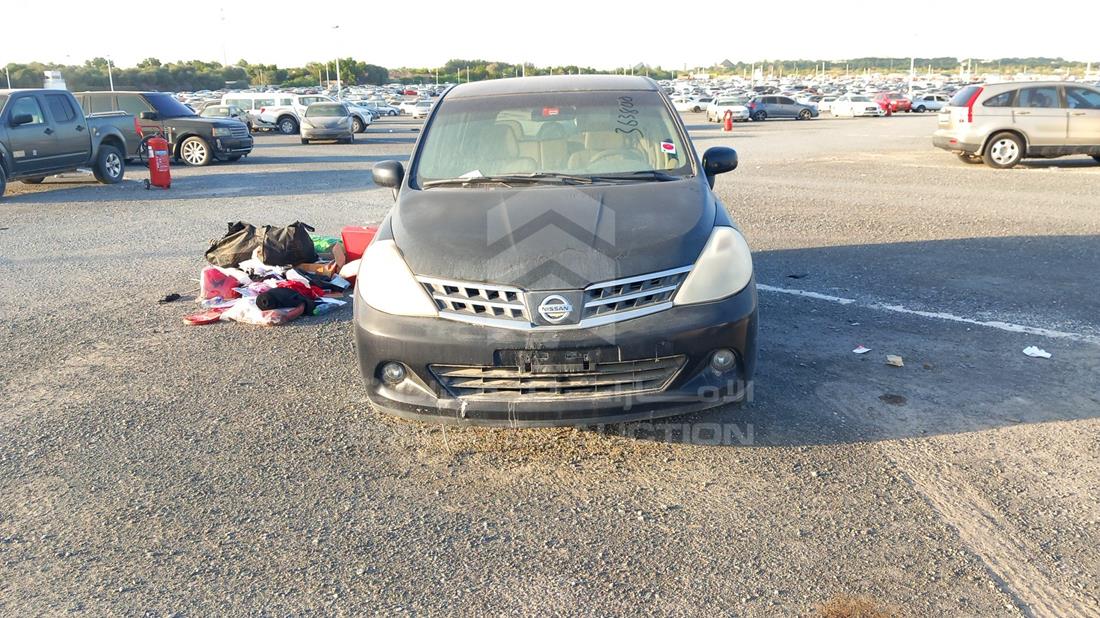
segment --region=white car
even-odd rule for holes
[[[834,117],[849,117],[853,118],[859,116],[877,117],[885,115],[885,111],[873,100],[870,97],[862,95],[843,95],[835,100],[831,105],[831,112]]]
[[[912,111],[920,113],[928,111],[940,111],[944,109],[950,99],[945,95],[933,95],[918,95],[912,100],[911,107]]]
[[[820,113],[831,112],[833,103],[839,98],[835,96],[824,96],[817,104]]]
[[[429,100],[421,100],[415,102],[408,113],[410,114],[412,118],[426,118],[433,106],[433,102]]]
[[[692,96],[688,97],[678,97],[672,99],[674,108],[679,112],[693,112],[697,113],[705,110],[707,106],[713,99],[712,97],[700,96]]]
[[[727,111],[731,112],[733,121],[744,122],[750,120],[750,111],[747,106],[750,97],[720,97],[709,103],[706,109],[707,117],[708,122],[723,122]]]

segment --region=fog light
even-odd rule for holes
[[[717,372],[724,372],[733,367],[735,360],[735,355],[733,351],[728,349],[718,349],[712,356],[710,363],[711,367]]]
[[[388,384],[395,385],[403,381],[406,376],[406,369],[402,364],[395,362],[387,362],[382,369],[382,379]]]

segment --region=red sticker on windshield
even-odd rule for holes
[[[542,110],[542,116],[544,117],[559,116],[559,107],[544,107]]]
[[[677,155],[677,150],[675,144],[670,140],[665,140],[660,143],[661,150],[668,155],[673,156]]]

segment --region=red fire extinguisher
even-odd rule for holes
[[[145,181],[145,188],[149,189],[154,186],[166,189],[170,188],[171,180],[169,158],[169,143],[158,134],[144,141],[146,145],[150,178]]]
[[[733,115],[732,110],[727,110],[724,112],[723,125],[723,132],[731,132],[733,129]]]

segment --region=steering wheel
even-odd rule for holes
[[[649,163],[644,154],[634,149],[625,148],[603,151],[595,155],[590,159],[589,163],[593,164],[612,157],[617,157]]]

